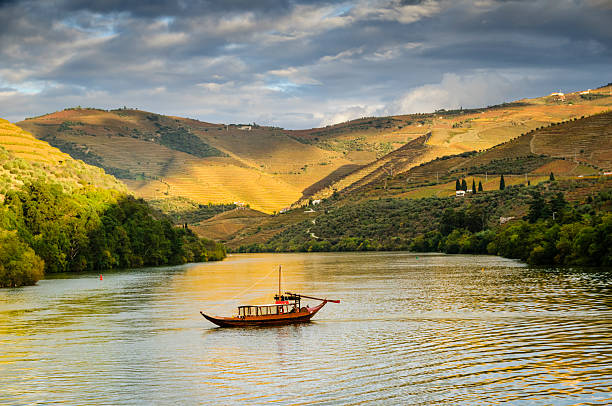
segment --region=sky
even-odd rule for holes
[[[253,123],[298,129],[322,126],[361,117],[426,112],[442,109],[480,107],[529,97],[594,88],[612,82],[612,0],[352,0],[348,1],[302,0],[174,0],[74,0],[34,1],[0,0],[0,116],[12,122],[76,106],[110,109],[125,106],[163,114],[182,116],[217,123]]]

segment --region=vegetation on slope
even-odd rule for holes
[[[175,129],[167,127],[159,126],[158,134],[159,136],[159,143],[169,148],[190,154],[200,158],[219,156],[228,156],[215,148],[204,142],[199,138],[183,127],[179,127]]]
[[[0,199],[8,190],[21,187],[25,183],[34,181],[38,179],[44,179],[48,182],[59,182],[68,191],[85,186],[93,186],[127,192],[126,186],[113,177],[107,174],[101,169],[71,158],[71,156],[62,152],[43,141],[38,140],[27,132],[5,120],[0,119]]]
[[[521,259],[533,264],[612,266],[612,183],[603,179],[559,182],[551,182],[531,188],[515,186],[492,192],[475,194],[468,198],[384,199],[363,201],[338,207],[330,205],[314,220],[303,221],[276,235],[266,243],[241,246],[239,252],[266,251],[276,252],[291,251],[340,251],[385,250],[437,251],[449,253],[486,253]],[[563,194],[575,194],[580,188],[591,192],[584,200],[569,204]],[[506,215],[509,222],[500,226],[498,220]]]
[[[612,169],[612,112],[607,112],[588,117],[540,127],[484,151],[470,151],[454,155],[443,156],[403,171],[398,171],[384,180],[386,195],[396,195],[427,186],[452,182],[458,177],[467,176],[512,174],[533,177],[552,171],[558,174],[569,176],[600,173]],[[381,179],[376,179],[361,186],[357,192],[363,195],[380,195]]]
[[[63,272],[152,266],[223,259],[223,249],[212,242],[199,239],[188,229],[174,227],[168,220],[153,218],[151,210],[145,202],[120,193],[92,188],[82,188],[70,194],[63,193],[61,185],[37,182],[26,185],[22,190],[9,192],[5,199],[3,216],[7,218],[8,228],[17,230],[20,239],[28,244],[45,262],[45,272]]]
[[[64,140],[54,135],[41,138],[46,142],[47,142],[52,146],[69,155],[76,160],[81,160],[87,164],[101,168],[108,174],[120,179],[138,179],[138,175],[129,170],[115,167],[105,164],[101,156],[96,154],[84,145],[80,145],[74,142]]]
[[[6,122],[2,122],[2,138],[0,142],[0,288],[34,284],[46,272],[64,272],[161,265],[222,259],[225,255],[225,247],[212,241],[199,238],[189,229],[173,227],[169,219],[155,214],[148,204],[125,193],[124,187],[100,170],[77,161],[30,136]],[[19,158],[2,146],[14,148],[13,138],[21,142],[29,141],[36,145],[35,154],[25,154],[29,160]],[[98,186],[111,185],[117,188],[103,188]]]
[[[180,225],[189,224],[196,224],[202,221],[213,217],[224,212],[233,210],[237,207],[234,203],[220,204],[215,204],[211,203],[205,204],[200,204],[183,197],[170,197],[165,199],[157,199],[148,201],[149,205],[160,214],[165,214],[172,220],[174,224]]]
[[[137,110],[121,110],[105,111],[89,109],[76,109],[58,112],[18,123],[38,138],[55,143],[70,153],[121,177],[133,193],[146,199],[158,199],[162,197],[186,197],[200,204],[214,203],[219,204],[236,201],[250,203],[252,207],[271,213],[289,205],[299,198],[303,189],[350,161],[345,159],[335,160],[340,155],[299,143],[275,129],[252,126],[252,130],[243,130],[238,126],[217,125],[184,118],[164,116]]]

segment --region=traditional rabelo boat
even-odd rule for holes
[[[279,286],[278,293],[274,297],[275,302],[272,304],[256,305],[248,305],[238,306],[238,314],[232,317],[216,317],[208,315],[200,311],[203,317],[215,324],[221,327],[267,326],[270,325],[280,325],[309,322],[314,315],[329,302],[336,303],[340,303],[339,300],[324,299],[287,292],[281,295],[281,269],[279,266]],[[316,307],[301,306],[301,298],[305,298],[322,301]]]

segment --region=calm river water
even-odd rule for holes
[[[324,254],[267,254],[235,255],[222,262],[109,273],[68,276],[40,281],[37,286],[0,291],[0,404],[34,404],[124,405],[133,404],[475,404],[612,404],[612,273],[601,271],[531,269],[513,261],[488,256],[454,256],[400,253],[332,253]],[[269,328],[219,329],[200,316],[200,309],[221,315],[231,314],[239,303],[269,303],[276,288],[277,265],[282,263],[285,289],[342,300],[340,304],[327,304],[310,324]]]

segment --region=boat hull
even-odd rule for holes
[[[260,326],[273,326],[293,324],[304,323],[310,322],[311,318],[324,306],[326,302],[324,302],[314,308],[308,308],[304,311],[274,315],[237,317],[216,317],[200,312],[204,318],[220,327],[237,327]]]

